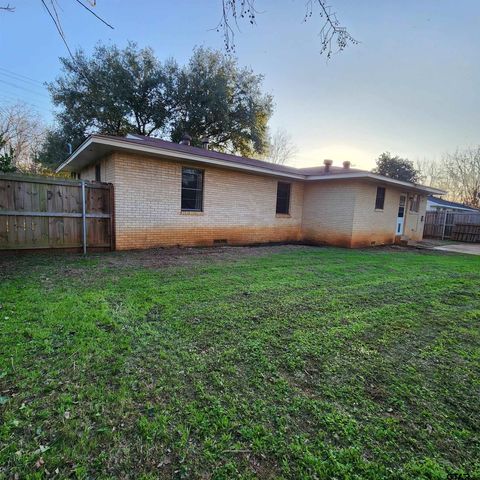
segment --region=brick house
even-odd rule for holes
[[[327,159],[321,167],[297,168],[231,155],[191,146],[186,142],[179,144],[137,135],[122,137],[92,135],[56,170],[73,172],[77,178],[113,183],[115,192],[115,226],[116,250],[180,245],[251,244],[273,242],[301,242],[356,247],[391,244],[401,237],[417,240],[422,239],[424,218],[428,194],[444,194],[437,189],[392,179],[349,167],[349,162],[344,162],[343,167],[336,167]]]

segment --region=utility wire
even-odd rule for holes
[[[52,8],[54,9],[55,15],[51,12],[49,8],[45,2],[45,0],[41,0],[42,3],[48,14],[51,18],[69,54],[73,61],[75,61],[75,59],[66,40],[66,39],[60,24],[57,21],[55,17],[56,15],[58,19],[58,17],[56,14],[56,10],[54,5],[52,3]]]
[[[8,80],[16,82],[20,82],[19,85],[25,86],[35,89],[40,92],[41,91],[44,95],[46,92],[46,88],[47,87],[34,84],[20,78],[18,78],[12,75],[0,71],[0,79]],[[22,84],[21,82],[23,82],[23,85]]]
[[[30,82],[40,85],[44,88],[44,83],[42,82],[22,74],[17,73],[7,69],[3,67],[0,67],[0,73],[3,71],[5,74],[12,75],[19,78],[19,79],[23,79],[23,81]]]
[[[49,110],[45,107],[40,106],[32,102],[23,100],[23,99],[17,97],[9,96],[5,95],[2,91],[2,93],[0,93],[0,110],[4,109],[1,105],[2,103],[9,104],[14,105],[12,104],[17,104],[19,103],[28,105],[34,107],[34,109],[47,115],[51,115],[52,111]]]
[[[53,22],[62,40],[66,47],[72,61],[72,68],[80,75],[90,84],[94,84],[87,72],[84,71],[73,54],[69,46],[60,23],[59,19],[55,5],[52,0],[51,0],[52,6],[55,16],[54,15],[45,2],[45,0],[41,0],[42,3]],[[59,20],[57,21],[55,17]]]
[[[10,86],[39,96],[47,99],[51,99],[46,94],[31,90],[21,85],[17,85],[8,81],[4,80],[0,78],[0,82],[2,83]]]

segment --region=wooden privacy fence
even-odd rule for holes
[[[0,174],[0,250],[37,249],[76,249],[86,251],[85,249],[114,250],[113,185],[98,182],[74,181],[44,177],[29,177],[11,174]]]
[[[464,231],[459,225],[464,225],[473,226],[480,225],[480,212],[452,212],[443,211],[439,212],[426,212],[424,228],[424,237],[438,238],[443,239],[450,239],[462,241],[477,241],[479,240],[474,240],[475,236],[465,236],[461,238],[457,235]],[[466,238],[472,238],[469,240]]]
[[[457,223],[453,228],[451,240],[466,242],[473,243],[480,243],[480,224],[464,223]]]

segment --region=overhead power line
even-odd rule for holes
[[[0,72],[4,72],[5,74],[12,75],[19,78],[24,80],[22,81],[26,81],[34,83],[44,87],[44,82],[42,82],[31,77],[27,76],[23,74],[17,73],[3,67],[0,67]]]
[[[52,12],[47,5],[45,1],[46,0],[41,0],[41,2],[54,24],[71,58],[74,60],[74,57],[70,48],[67,42],[58,17],[55,6],[52,2],[53,14]]]
[[[10,81],[14,81],[16,85],[19,81],[18,85],[24,86],[35,89],[43,94],[46,94],[46,87],[44,86],[34,84],[26,80],[24,80],[20,78],[18,78],[13,75],[0,71],[0,79],[8,80]]]
[[[23,99],[12,96],[7,95],[2,92],[0,95],[0,110],[2,103],[7,104],[11,104],[11,105],[20,103],[21,104],[25,104],[33,107],[36,111],[41,112],[49,116],[52,114],[52,111],[33,102],[28,101]]]
[[[14,88],[19,89],[23,91],[31,93],[44,98],[50,100],[49,96],[47,94],[38,92],[27,88],[21,85],[16,84],[0,78],[0,83],[2,83]]]

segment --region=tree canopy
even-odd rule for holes
[[[178,142],[185,131],[192,135],[193,143],[199,145],[202,137],[208,137],[213,149],[239,153],[248,156],[258,153],[264,153],[267,146],[267,123],[273,111],[273,101],[271,96],[263,94],[261,90],[262,77],[245,68],[239,68],[236,60],[230,56],[203,48],[195,50],[187,66],[180,70],[174,96],[175,110],[171,118],[171,139]]]
[[[59,109],[56,119],[59,128],[49,134],[39,158],[48,163],[58,163],[68,154],[67,143],[75,147],[89,134],[96,133],[119,135],[130,133],[159,137],[178,141],[185,132],[193,137],[193,143],[198,145],[202,137],[208,137],[212,147],[220,151],[237,152],[243,155],[251,155],[264,152],[267,144],[267,123],[273,111],[273,101],[270,95],[262,93],[263,76],[254,74],[250,69],[240,67],[236,59],[228,55],[205,48],[196,48],[189,62],[181,67],[172,59],[162,62],[157,59],[150,48],[139,49],[136,44],[130,43],[125,49],[114,46],[97,45],[91,57],[80,50],[75,53],[74,58],[61,58],[63,74],[48,86],[54,103]]]
[[[420,180],[420,173],[414,166],[413,162],[407,159],[400,158],[399,156],[392,156],[389,152],[385,152],[380,155],[376,161],[376,167],[372,172],[395,179],[407,182],[418,183]]]

